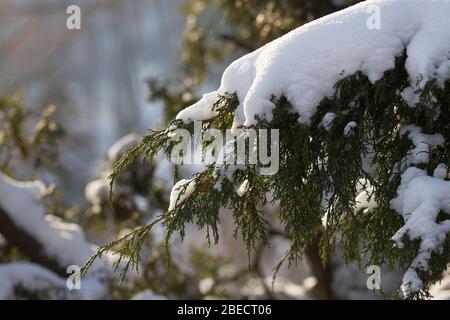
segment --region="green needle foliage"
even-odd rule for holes
[[[285,257],[291,262],[296,262],[309,246],[319,243],[323,264],[338,243],[345,261],[364,261],[368,264],[384,265],[393,270],[405,270],[419,251],[419,242],[406,240],[404,249],[396,248],[390,239],[403,224],[403,218],[390,208],[390,202],[396,195],[401,175],[407,167],[404,159],[414,146],[406,136],[400,134],[399,129],[406,124],[415,124],[430,134],[438,133],[450,138],[450,81],[442,89],[432,80],[419,91],[420,101],[414,108],[410,108],[399,93],[410,85],[405,68],[406,55],[398,57],[395,68],[386,72],[381,80],[372,84],[364,74],[357,72],[336,83],[334,95],[321,101],[310,125],[299,124],[297,115],[286,97],[272,97],[276,107],[273,112],[273,121],[260,120],[254,128],[279,129],[280,169],[274,176],[261,176],[256,166],[249,164],[230,171],[229,165],[218,166],[210,165],[192,179],[196,190],[173,209],[158,217],[154,221],[123,238],[100,248],[97,254],[87,263],[86,268],[99,256],[112,248],[120,257],[121,261],[129,261],[123,271],[127,271],[129,266],[138,267],[139,250],[147,233],[154,224],[161,223],[167,232],[164,244],[166,251],[175,232],[184,237],[186,223],[196,223],[211,244],[219,241],[219,208],[229,208],[232,212],[236,227],[235,234],[241,236],[249,252],[261,241],[268,245],[269,220],[264,215],[263,206],[279,205],[278,218],[292,244]],[[179,127],[193,131],[192,125],[175,120],[164,131],[150,131],[137,147],[128,151],[116,165],[110,178],[112,183],[122,171],[140,155],[152,159],[161,150],[168,156],[176,143],[169,138],[171,132]],[[443,253],[433,253],[429,273],[421,272],[424,289],[410,298],[426,298],[430,285],[440,279],[450,259],[450,240],[447,239]],[[213,107],[219,114],[204,125],[204,129],[214,127],[222,130],[229,129],[238,100],[234,93],[223,95]],[[372,195],[379,207],[354,212],[355,200],[359,181],[366,181],[362,187],[367,190],[369,181],[373,189]],[[438,163],[449,165],[450,144],[446,138],[445,146],[431,149],[429,163],[418,166],[431,174]],[[337,116],[327,130],[320,123],[327,112],[333,112]],[[238,196],[235,188],[248,179],[249,189],[245,195]],[[343,135],[344,128],[351,120],[359,124],[350,135]],[[365,162],[370,162],[371,173],[366,169]],[[449,217],[442,213],[442,220]],[[187,190],[185,185],[180,194]]]

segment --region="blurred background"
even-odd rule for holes
[[[34,110],[53,104],[57,106],[58,111],[55,117],[67,133],[61,146],[60,161],[58,169],[58,183],[66,192],[70,200],[79,201],[85,185],[95,172],[110,145],[120,137],[132,131],[143,133],[145,129],[161,122],[162,106],[156,102],[152,106],[147,102],[149,93],[145,80],[151,77],[167,79],[177,71],[185,19],[179,12],[180,0],[163,1],[133,0],[129,1],[109,0],[64,1],[60,0],[1,0],[0,5],[0,96],[12,95],[19,89],[23,95],[23,105]],[[71,4],[78,4],[82,10],[82,30],[68,30],[66,26],[66,8]]]

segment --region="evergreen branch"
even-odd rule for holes
[[[110,242],[98,248],[95,254],[88,259],[81,269],[81,275],[85,276],[96,260],[101,259],[103,255],[114,249],[115,249],[113,255],[117,255],[120,257],[115,261],[113,263],[113,268],[115,272],[124,262],[119,278],[122,283],[129,269],[136,270],[138,273],[139,254],[146,236],[153,226],[160,222],[164,219],[164,215],[162,215],[157,217],[151,222],[137,229],[121,238]]]

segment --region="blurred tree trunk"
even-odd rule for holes
[[[0,232],[5,238],[8,244],[12,245],[19,249],[20,252],[32,261],[41,265],[61,276],[66,276],[66,270],[60,266],[53,256],[51,257],[45,254],[45,251],[40,242],[31,235],[17,226],[4,209],[0,207]]]
[[[318,236],[312,244],[307,247],[305,253],[309,265],[314,276],[317,280],[315,287],[311,291],[311,295],[316,299],[334,299],[333,291],[331,287],[332,279],[332,270],[331,265],[328,258],[325,266],[322,262],[320,254],[319,244],[320,240],[320,236]]]

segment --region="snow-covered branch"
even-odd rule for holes
[[[51,279],[51,283],[63,281],[57,276],[68,276],[66,272],[67,268],[72,265],[82,266],[95,251],[96,247],[86,241],[82,230],[78,225],[64,222],[58,217],[45,214],[45,210],[36,202],[44,195],[46,188],[41,182],[18,182],[2,175],[0,179],[0,233],[4,235],[7,241],[18,248],[23,254],[38,264],[54,272],[45,271],[45,278]],[[112,275],[111,263],[110,259],[104,259],[95,263],[83,283],[82,291],[87,294],[97,294],[97,297],[104,297],[108,295],[108,282]],[[29,277],[17,280],[30,282],[34,274],[43,273],[35,267],[28,267],[31,272]],[[1,271],[10,273],[10,269],[3,268]]]

